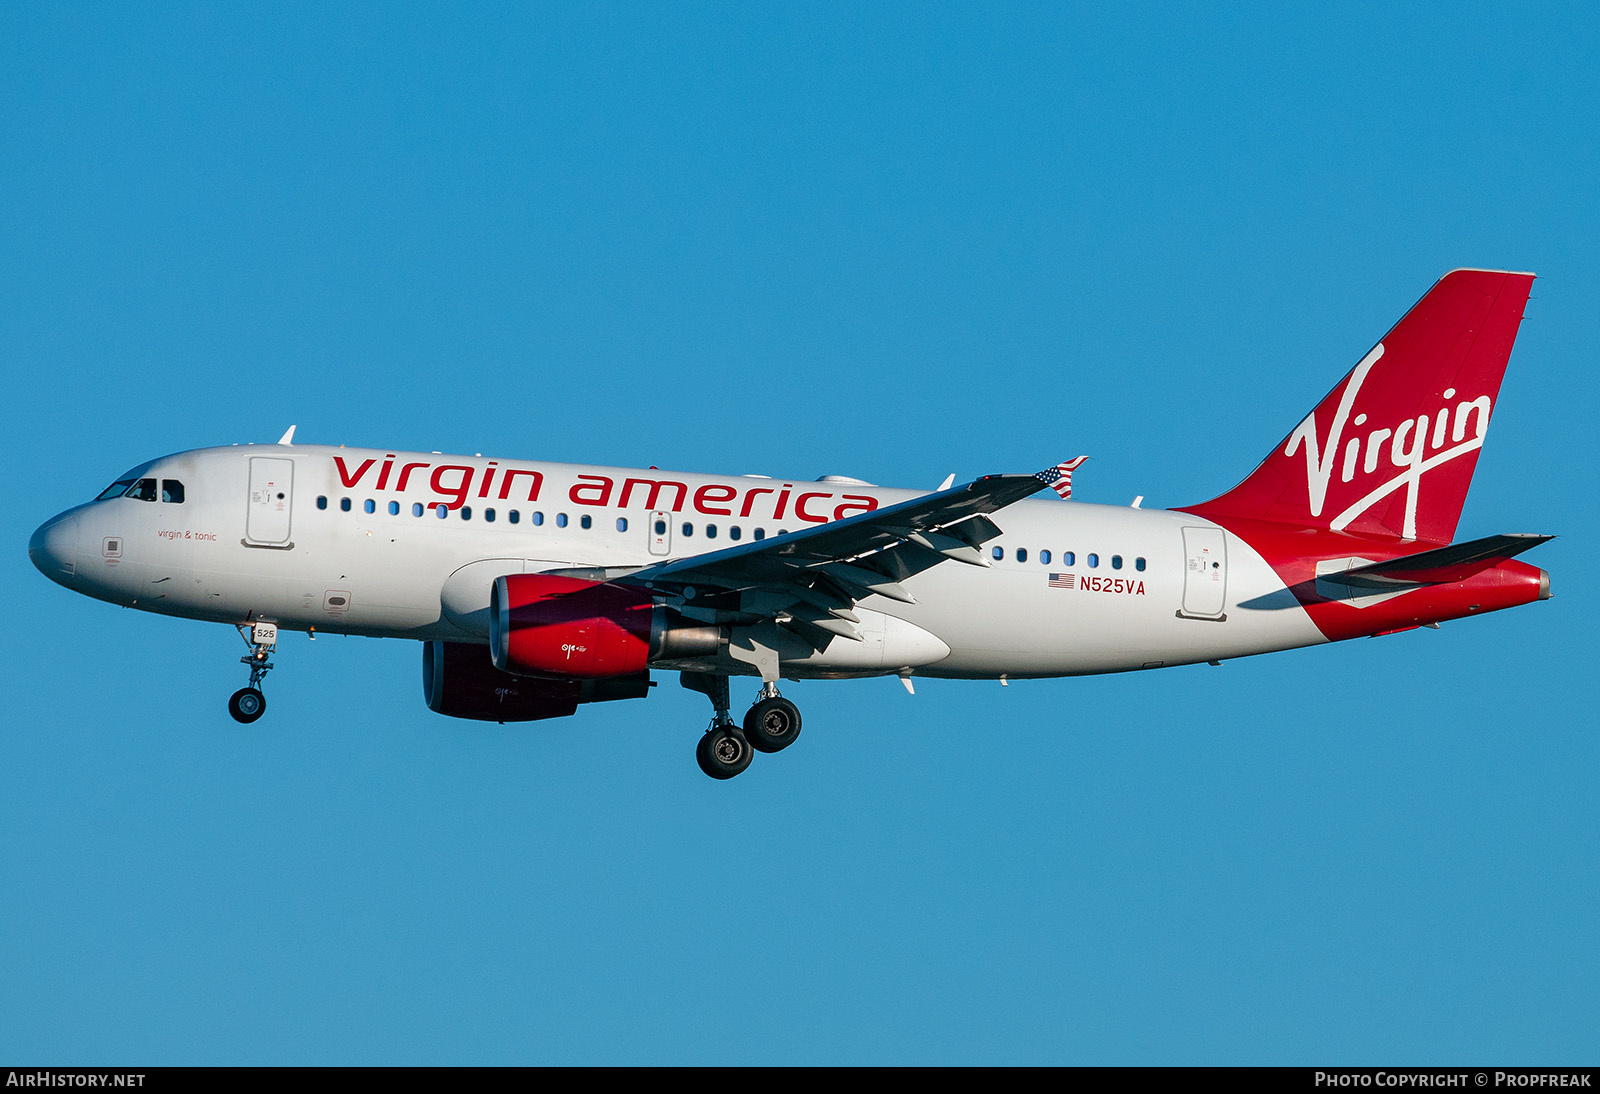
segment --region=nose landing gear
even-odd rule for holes
[[[266,699],[260,688],[266,674],[274,666],[268,659],[275,645],[277,634],[277,625],[269,623],[237,624],[236,628],[251,651],[239,660],[250,667],[250,678],[248,686],[237,691],[230,697],[228,704],[229,713],[238,723],[249,724],[260,718],[266,710]]]

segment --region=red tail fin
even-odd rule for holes
[[[1458,269],[1445,275],[1243,482],[1220,497],[1185,510],[1204,517],[1246,517],[1313,527],[1450,543],[1454,533],[1534,278],[1533,274]]]

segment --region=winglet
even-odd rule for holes
[[[292,446],[293,442],[293,437],[296,429],[296,425],[291,425],[285,433],[279,440],[277,444],[284,446]]]
[[[1072,492],[1072,472],[1081,466],[1089,458],[1086,454],[1074,458],[1038,472],[1033,477],[1052,487],[1062,500],[1070,500]]]

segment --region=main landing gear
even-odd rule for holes
[[[742,727],[734,722],[730,712],[729,679],[724,675],[684,672],[680,676],[683,686],[706,694],[713,704],[714,714],[710,726],[697,745],[696,758],[703,772],[712,778],[723,780],[737,776],[749,766],[756,751],[771,753],[781,751],[799,737],[801,718],[797,706],[780,696],[774,683],[764,683],[756,701],[745,715]]]
[[[250,678],[248,686],[237,691],[230,697],[228,704],[229,713],[237,721],[243,724],[253,723],[265,713],[266,701],[260,686],[266,674],[274,666],[268,659],[276,643],[277,625],[269,623],[255,624],[237,624],[236,628],[251,651],[239,660],[250,667]]]

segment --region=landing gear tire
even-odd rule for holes
[[[754,754],[750,743],[735,725],[727,724],[714,726],[702,737],[696,750],[697,761],[703,772],[712,778],[722,780],[730,779],[744,771],[750,764]]]
[[[265,713],[266,701],[263,693],[254,687],[245,687],[234,693],[230,698],[228,705],[230,715],[238,722],[244,724],[253,723]]]
[[[778,695],[757,701],[747,713],[743,723],[744,735],[755,750],[768,753],[778,752],[794,742],[801,730],[801,716],[796,705]]]

